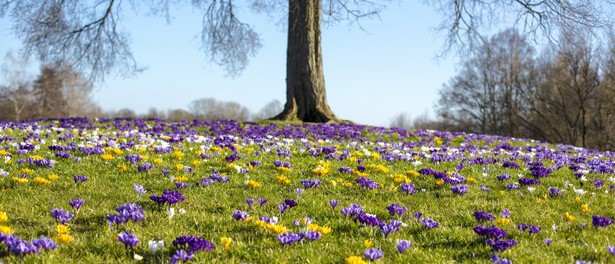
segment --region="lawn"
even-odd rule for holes
[[[318,263],[429,263],[471,262],[476,263],[615,263],[615,154],[530,140],[493,136],[420,130],[412,131],[353,125],[216,122],[117,119],[93,120],[74,118],[33,122],[0,123],[0,262],[9,263]]]

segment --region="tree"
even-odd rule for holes
[[[122,1],[110,0],[100,0],[93,3],[75,0],[51,1],[26,0],[22,1],[0,0],[0,17],[9,14],[13,21],[16,35],[23,40],[27,52],[37,53],[45,61],[65,60],[83,70],[87,70],[95,76],[104,76],[114,70],[124,73],[131,73],[139,70],[129,48],[127,34],[119,30]],[[389,0],[323,0],[291,0],[287,2],[278,0],[254,0],[250,3],[255,10],[277,10],[282,6],[286,7],[288,19],[288,35],[286,87],[286,100],[283,111],[273,118],[282,120],[297,119],[308,122],[333,122],[340,121],[334,114],[327,103],[321,52],[321,23],[347,20],[352,22],[377,16]],[[582,25],[591,28],[604,26],[609,17],[598,12],[600,6],[593,1],[516,0],[512,1],[448,0],[432,0],[426,2],[435,6],[445,17],[442,28],[448,32],[448,46],[473,47],[476,42],[480,42],[482,27],[501,20],[500,11],[521,21],[530,32],[542,31],[548,33],[571,24]],[[230,0],[192,0],[192,5],[203,13],[202,47],[212,61],[223,66],[232,77],[245,69],[250,56],[254,56],[261,44],[258,35],[251,26],[238,20],[237,3]],[[165,15],[169,20],[169,10],[174,1],[148,1],[151,13]],[[142,4],[134,0],[130,2],[136,11]]]
[[[282,105],[280,101],[276,99],[274,99],[261,108],[261,110],[254,116],[254,120],[262,120],[274,117],[275,116],[283,110],[283,109]]]
[[[41,118],[58,118],[67,116],[67,108],[66,110],[67,103],[62,92],[63,84],[63,80],[61,74],[57,65],[53,66],[44,66],[41,68],[41,72],[38,78],[34,81],[33,88],[33,93],[35,100],[36,117]]]
[[[494,134],[516,136],[522,135],[520,129],[526,125],[519,120],[527,111],[522,96],[530,89],[536,85],[534,65],[534,50],[520,34],[513,30],[506,30],[497,34],[491,38],[461,64],[459,74],[451,79],[440,92],[440,97],[438,109],[440,115],[452,122],[456,129],[486,134]]]
[[[391,120],[389,127],[391,128],[410,129],[412,126],[411,118],[409,117],[407,113],[403,112],[394,116]]]
[[[198,99],[191,102],[188,107],[189,111],[196,119],[209,121],[219,119],[232,119],[240,121],[248,121],[250,114],[249,110],[245,107],[235,102],[219,102],[212,98],[201,98],[203,99]]]
[[[32,95],[31,82],[32,82],[28,74],[29,61],[24,58],[19,59],[14,56],[12,52],[8,52],[5,57],[5,61],[2,66],[2,72],[7,83],[4,85],[0,85],[0,120],[21,120],[24,116],[28,116],[27,110],[31,107],[33,100]]]

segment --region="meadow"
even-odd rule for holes
[[[356,125],[186,121],[174,123],[160,120],[71,118],[67,119],[0,123],[0,263],[393,263],[615,263],[615,153],[506,137],[420,130],[411,131]]]

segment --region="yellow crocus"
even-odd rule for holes
[[[8,216],[6,212],[2,211],[0,211],[0,222],[4,222],[8,221]]]
[[[228,237],[222,237],[220,241],[221,241],[221,243],[225,246],[225,250],[228,251],[230,250],[230,245],[232,242],[233,241],[232,238]]]
[[[11,227],[7,226],[1,226],[0,224],[0,233],[2,233],[6,235],[13,234],[14,232],[14,231]]]
[[[582,207],[581,208],[584,213],[586,213],[586,214],[590,212],[590,210],[588,204],[584,204],[580,206]]]
[[[68,234],[59,234],[57,237],[58,242],[67,244],[68,243],[72,242],[74,239],[75,238]]]
[[[363,258],[359,256],[350,256],[346,258],[345,261],[346,264],[367,264],[367,262],[363,260]]]
[[[68,234],[68,233],[70,230],[71,229],[67,226],[62,224],[58,224],[56,229],[58,234]]]
[[[373,246],[373,242],[369,240],[365,240],[364,242],[364,246],[365,248],[369,248]]]

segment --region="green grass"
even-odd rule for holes
[[[298,139],[288,144],[274,138],[260,144],[245,142],[238,142],[240,159],[231,165],[223,159],[234,152],[229,148],[215,148],[213,143],[180,142],[172,144],[176,150],[166,154],[153,153],[152,148],[166,139],[163,135],[184,131],[213,139],[212,128],[205,125],[180,124],[174,128],[167,123],[164,133],[123,135],[118,137],[111,123],[95,123],[101,130],[68,129],[59,134],[48,126],[35,130],[24,128],[0,129],[0,136],[16,138],[12,141],[0,141],[0,149],[5,148],[0,168],[10,174],[0,178],[0,211],[7,213],[8,219],[0,225],[12,228],[16,236],[29,241],[42,235],[57,241],[57,221],[49,214],[52,208],[64,209],[76,214],[68,223],[73,242],[59,243],[57,249],[23,256],[13,254],[5,245],[0,243],[0,263],[85,263],[168,262],[175,251],[172,241],[181,234],[198,236],[216,244],[215,250],[196,252],[192,263],[343,263],[348,256],[363,256],[367,239],[385,255],[374,263],[488,263],[493,253],[518,263],[571,263],[577,260],[605,263],[615,262],[615,257],[606,250],[606,246],[615,245],[615,224],[601,229],[592,226],[592,214],[615,218],[615,194],[609,190],[614,175],[587,173],[586,178],[605,180],[605,186],[597,188],[587,181],[583,187],[588,193],[578,196],[566,181],[581,189],[580,183],[566,165],[544,178],[532,193],[523,185],[519,190],[508,191],[504,184],[517,183],[519,176],[532,177],[519,156],[520,169],[503,169],[501,161],[488,165],[467,165],[457,173],[469,180],[469,193],[462,195],[451,192],[449,184],[438,186],[431,175],[412,176],[407,172],[429,167],[438,171],[456,172],[457,163],[466,163],[470,157],[467,151],[451,162],[432,163],[429,158],[419,158],[420,164],[407,161],[385,161],[380,158],[362,156],[354,149],[362,146],[374,154],[374,142],[390,142],[390,150],[402,143],[418,143],[412,148],[401,149],[399,153],[431,153],[422,146],[465,149],[470,145],[486,147],[475,157],[515,159],[511,153],[494,154],[493,147],[505,142],[524,147],[534,145],[557,149],[546,144],[495,138],[477,139],[468,135],[441,136],[442,146],[432,133],[405,135],[390,131],[365,127],[359,131],[365,143],[336,135],[326,142],[318,142],[316,134],[308,133],[307,139],[312,147],[337,147],[338,151],[349,150],[351,158],[341,160],[325,159],[324,154],[313,157]],[[330,227],[333,231],[316,241],[303,240],[296,244],[282,245],[271,232],[255,224],[259,216],[279,216],[279,222],[291,232],[306,231],[306,226],[294,226],[293,220],[310,217],[316,225]],[[504,208],[510,210],[512,224],[500,227],[519,244],[503,252],[495,252],[472,229],[478,225],[496,225],[495,221],[480,223],[472,216],[475,210],[487,211],[499,219]],[[75,149],[69,159],[57,158],[48,146],[56,144],[65,146],[72,142],[88,146],[106,143],[109,138],[134,142],[137,146],[121,150],[123,154],[114,154],[110,147],[104,150],[115,158],[105,162],[100,155],[86,155]],[[401,220],[407,225],[385,237],[377,228],[364,226],[340,214],[340,208],[359,203],[365,211],[387,222],[391,219]],[[148,196],[177,188],[171,178],[186,177],[191,187],[180,189],[186,200],[174,205],[176,213],[171,219],[167,215],[168,205],[159,208]],[[112,228],[107,224],[106,215],[116,213],[114,208],[125,203],[138,203],[146,212],[144,221],[121,224]],[[383,165],[387,172],[368,168],[365,173],[381,187],[375,190],[362,189],[355,181],[358,175],[341,173],[337,169],[344,166],[354,169],[361,164]],[[261,188],[252,188],[243,182],[248,178],[233,168],[251,161],[258,161],[263,164],[248,172],[249,178],[261,184]],[[195,184],[212,173],[212,168],[230,178],[229,182],[202,187]],[[393,180],[395,174],[402,174],[413,182],[418,192],[412,195],[404,194]],[[584,155],[593,160],[613,160],[613,158],[593,156],[565,148],[566,156],[546,158],[542,161],[548,167],[563,158]],[[113,238],[122,230],[136,235],[141,242],[131,250]],[[144,173],[136,170],[144,161],[132,165],[123,157],[128,154],[139,155],[155,166]],[[416,211],[439,222],[441,227],[428,230],[412,216]],[[56,161],[53,168],[46,168],[20,161],[38,156]],[[18,155],[17,144],[30,135],[29,143],[40,147],[34,151]],[[296,189],[303,188],[300,180],[320,179],[322,186],[305,190],[299,198]],[[390,216],[386,208],[395,202],[409,209],[402,217]],[[148,240],[164,240],[166,246],[154,256],[148,249]],[[290,161],[293,166],[289,173],[278,172],[273,164],[275,160]],[[522,223],[539,226],[543,229],[537,234],[517,231],[517,225]],[[278,205],[286,199],[295,199],[299,204],[281,215]],[[320,161],[329,162],[330,170],[325,176],[312,173]],[[401,254],[397,252],[395,240],[409,240],[413,247]],[[233,218],[234,210],[241,210],[253,216],[251,221],[238,221]],[[86,199],[78,214],[67,203],[76,198]],[[60,177],[48,184],[34,184],[35,177],[48,178],[52,173]],[[563,197],[548,197],[550,186],[563,189]],[[246,198],[264,198],[268,200],[262,207],[256,202],[248,208]],[[143,185],[147,191],[141,198],[132,187],[134,183]],[[90,180],[77,185],[73,180],[74,175],[86,175]],[[219,240],[229,236],[233,241],[228,252]],[[277,156],[276,146],[291,153],[290,159]],[[20,183],[15,179],[28,168],[33,172],[24,174],[28,182]],[[500,183],[495,176],[509,173],[513,178]],[[276,178],[283,174],[291,180],[290,184],[280,184]],[[290,124],[285,128],[301,130],[309,129],[300,124]],[[176,169],[177,164],[194,168],[192,173]],[[64,142],[57,138],[67,132],[75,136]],[[340,202],[334,211],[328,203],[332,198]],[[575,222],[565,220],[566,211],[576,217]],[[580,208],[586,203],[591,211],[585,214]],[[547,238],[554,239],[550,247],[542,241]],[[132,260],[135,253],[145,258],[140,261]],[[169,169],[171,174],[164,176],[160,169]],[[480,191],[481,185],[491,188],[489,192]],[[286,124],[274,123],[278,131]],[[173,152],[184,153],[180,160]],[[213,157],[202,159],[201,152]],[[350,127],[326,127],[332,130]],[[32,133],[39,135],[41,139],[32,138]],[[364,159],[359,165],[355,158]],[[223,128],[233,125],[221,123]],[[126,166],[126,172],[117,166]],[[489,170],[483,175],[483,166]]]

